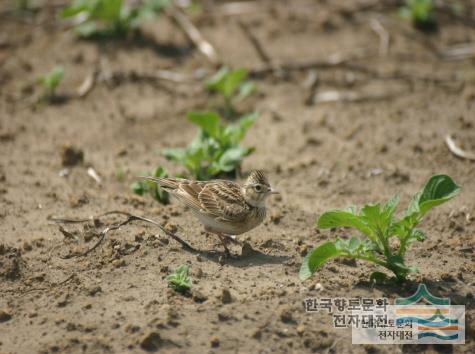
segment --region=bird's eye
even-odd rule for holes
[[[254,188],[256,192],[261,192],[262,191],[262,187],[260,185],[256,185]]]

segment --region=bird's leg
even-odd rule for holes
[[[230,242],[237,245],[242,246],[242,242],[241,242],[231,235],[224,235],[228,243],[229,242]]]
[[[230,252],[227,246],[227,241],[228,243],[227,236],[221,233],[216,233],[216,234],[220,240],[224,248],[225,255],[226,257],[230,257]]]

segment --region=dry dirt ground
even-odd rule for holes
[[[441,55],[457,44],[475,42],[474,11],[465,0],[465,20],[440,13],[438,33],[423,34],[396,16],[397,6],[359,1],[299,1],[262,1],[251,13],[229,16],[222,13],[222,3],[206,1],[203,14],[192,20],[216,48],[222,61],[230,66],[257,69],[264,64],[238,22],[247,24],[273,61],[293,63],[317,60],[321,65],[254,74],[260,92],[240,109],[255,108],[261,115],[244,140],[257,151],[243,162],[243,173],[257,167],[265,170],[282,195],[269,201],[269,218],[262,226],[242,236],[257,252],[231,259],[222,266],[218,260],[222,249],[215,238],[205,235],[187,210],[175,203],[164,207],[149,197],[139,197],[128,191],[133,178],[161,163],[174,174],[182,171],[159,155],[159,148],[185,146],[197,131],[186,119],[186,111],[208,108],[214,102],[199,80],[177,83],[147,78],[161,68],[189,75],[213,68],[166,16],[144,27],[141,36],[123,40],[81,41],[57,18],[54,0],[35,15],[18,16],[10,12],[11,2],[2,0],[0,24],[0,353],[110,353],[154,351],[177,353],[367,353],[419,352],[474,353],[474,301],[475,163],[451,155],[444,142],[445,134],[455,134],[459,146],[475,152],[475,69],[473,56],[455,62]],[[347,235],[346,231],[319,231],[313,226],[318,215],[327,209],[383,200],[400,191],[403,206],[432,173],[449,173],[464,190],[456,199],[430,213],[422,225],[428,236],[427,241],[411,246],[406,260],[420,269],[405,286],[368,284],[373,265],[335,261],[324,267],[310,281],[300,282],[297,273],[306,250],[325,240]],[[430,291],[467,307],[467,344],[454,346],[395,346],[351,345],[351,330],[333,328],[328,313],[306,314],[301,302],[307,297],[395,297],[411,295],[420,281],[428,285]],[[91,246],[97,239],[97,233],[117,218],[102,218],[102,225],[64,225],[65,230],[85,240],[77,245],[62,234],[47,216],[85,218],[110,210],[124,210],[164,222],[202,252],[188,252],[151,225],[135,222],[109,234],[99,248],[84,257],[65,259],[60,257]],[[65,67],[65,78],[59,89],[65,100],[55,104],[34,105],[39,93],[35,79],[59,63]],[[180,264],[189,264],[193,281],[192,296],[182,296],[167,288],[166,275]],[[82,150],[85,159],[61,176],[66,147]],[[85,98],[73,97],[85,76],[98,69],[100,79]],[[352,92],[347,100],[324,103],[311,97],[329,91]],[[389,35],[389,48],[386,54],[375,29],[378,22]],[[86,172],[92,165],[103,181],[99,185]],[[242,251],[235,245],[232,250],[237,256]],[[342,65],[328,64],[339,58]]]

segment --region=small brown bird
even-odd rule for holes
[[[145,179],[156,182],[163,189],[183,202],[203,224],[206,231],[217,235],[223,244],[226,255],[230,255],[227,243],[235,240],[231,236],[242,234],[258,226],[264,219],[266,215],[266,200],[271,194],[279,193],[272,189],[266,177],[262,171],[254,170],[250,174],[245,183],[241,185],[232,181],[222,180],[200,181],[172,178],[166,178],[144,177]]]

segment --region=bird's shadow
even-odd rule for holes
[[[206,250],[188,249],[187,251],[193,254],[198,255],[212,262],[223,265],[225,264],[231,266],[240,268],[265,265],[266,264],[281,264],[288,260],[290,256],[280,255],[271,255],[263,253],[258,250],[252,249],[252,250],[240,255],[232,254],[228,256],[223,252],[212,250]]]

